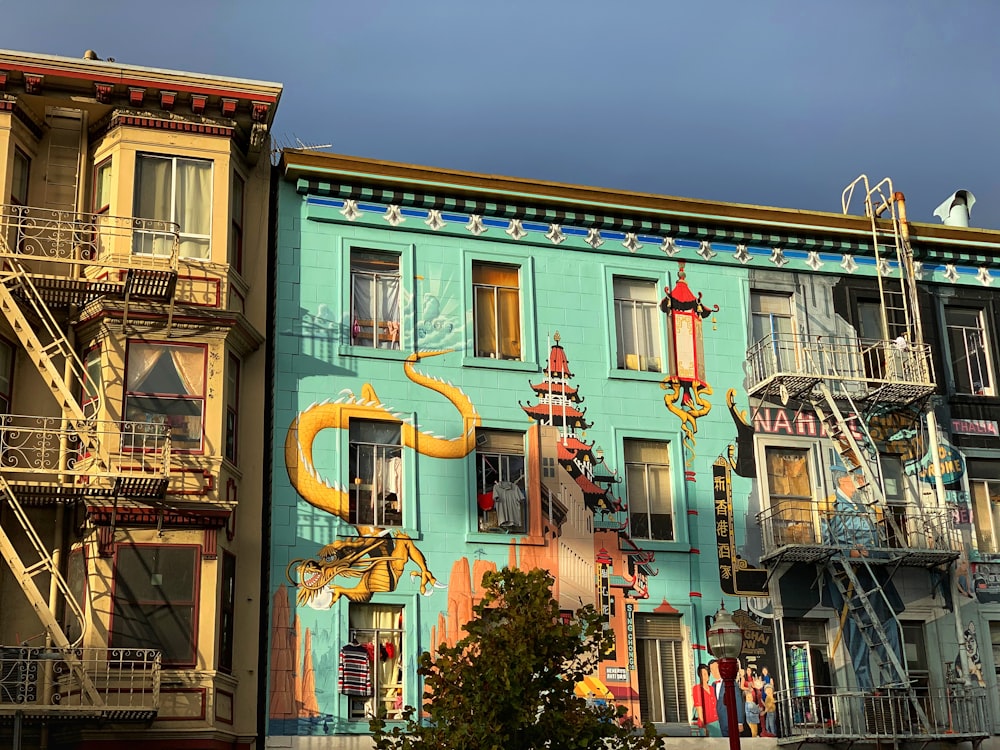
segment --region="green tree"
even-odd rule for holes
[[[467,635],[453,647],[441,646],[435,658],[426,652],[420,656],[418,673],[424,678],[424,715],[409,705],[404,712],[404,723],[389,730],[380,718],[370,722],[377,750],[560,750],[574,748],[660,748],[660,741],[649,723],[641,734],[625,718],[625,707],[592,706],[574,694],[575,683],[595,670],[599,654],[610,636],[594,607],[585,606],[565,622],[551,593],[553,578],[544,570],[527,572],[506,568],[498,572],[487,572],[483,578],[484,596],[465,628]]]

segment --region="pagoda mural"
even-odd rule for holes
[[[587,509],[593,513],[593,549],[598,607],[614,633],[614,643],[601,659],[605,669],[604,681],[617,700],[634,711],[638,709],[637,695],[634,689],[636,668],[632,618],[637,608],[636,601],[649,598],[648,578],[657,574],[653,553],[641,549],[630,537],[626,504],[620,499],[616,489],[623,479],[606,464],[603,450],[585,437],[593,423],[586,420],[585,400],[574,383],[567,354],[556,331],[541,382],[528,383],[534,393],[534,403],[520,403],[521,408],[529,418],[555,436],[555,446],[542,446],[544,484],[546,471],[544,457],[551,454],[581,493]],[[609,675],[628,675],[628,679],[614,680]]]

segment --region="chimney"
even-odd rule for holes
[[[972,208],[975,202],[975,196],[968,190],[958,190],[934,210],[934,215],[942,220],[945,226],[968,227]]]

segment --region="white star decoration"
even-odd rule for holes
[[[470,215],[469,220],[465,227],[470,232],[477,236],[485,233],[488,229],[484,226],[481,215]]]
[[[848,273],[853,273],[858,267],[856,262],[851,254],[845,254],[840,265]]]
[[[446,224],[441,215],[441,211],[436,209],[430,209],[428,212],[428,216],[424,223],[435,231],[446,225]]]
[[[959,278],[959,274],[954,264],[946,264],[946,269],[944,273],[945,279],[953,283]]]
[[[545,236],[548,239],[554,244],[561,244],[566,238],[558,224],[551,224]]]
[[[595,249],[599,248],[600,246],[604,244],[604,240],[601,237],[599,229],[595,227],[591,227],[588,231],[585,241]]]
[[[350,199],[344,200],[344,205],[340,212],[342,215],[350,221],[353,221],[363,214],[358,208],[356,200]]]
[[[878,266],[878,273],[884,277],[892,275],[892,269],[890,264],[888,260],[884,257],[879,259]]]
[[[743,244],[737,244],[737,252],[732,256],[742,264],[746,264],[754,257],[749,254],[747,245]]]
[[[985,286],[989,286],[992,282],[992,278],[987,267],[984,266],[979,269],[977,276],[977,279]]]
[[[626,233],[625,238],[622,245],[632,253],[634,253],[643,246],[637,239],[637,233]]]
[[[914,261],[912,264],[912,269],[913,277],[918,280],[922,280],[923,276],[923,263],[919,261]]]
[[[818,252],[812,250],[808,255],[806,263],[812,270],[817,271],[823,264]]]
[[[698,254],[706,260],[710,260],[717,255],[712,249],[710,241],[702,240],[697,251]]]
[[[400,206],[395,205],[389,205],[383,217],[391,226],[397,226],[405,221],[405,219],[401,214]]]
[[[770,257],[770,261],[779,268],[784,266],[789,262],[783,253],[783,249],[779,247],[772,248],[772,252]]]
[[[519,219],[511,219],[508,227],[504,232],[515,240],[519,240],[524,237],[527,233],[522,226],[522,221]]]
[[[679,249],[674,242],[674,239],[669,237],[665,237],[660,246],[660,250],[665,253],[668,257],[672,257],[679,252]]]

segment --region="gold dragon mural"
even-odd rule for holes
[[[442,395],[457,409],[463,424],[461,435],[449,438],[421,431],[380,400],[371,384],[363,384],[360,396],[345,390],[336,400],[315,404],[300,412],[288,429],[284,445],[284,459],[290,482],[298,494],[311,505],[350,523],[350,496],[342,483],[325,480],[315,468],[313,446],[320,431],[348,429],[350,419],[366,419],[400,424],[402,445],[427,457],[450,459],[464,458],[475,449],[476,428],[482,423],[473,403],[461,389],[440,379],[419,372],[413,367],[419,360],[448,353],[451,349],[412,353],[404,362],[404,373],[411,382]],[[321,548],[315,558],[293,559],[286,568],[286,577],[298,590],[297,603],[317,608],[330,607],[343,596],[354,602],[368,602],[374,593],[394,591],[411,561],[418,567],[409,576],[419,578],[420,592],[426,595],[439,585],[428,567],[424,556],[409,536],[402,532],[369,525],[353,525],[357,536],[335,541]],[[336,579],[357,579],[355,586],[341,585]]]

